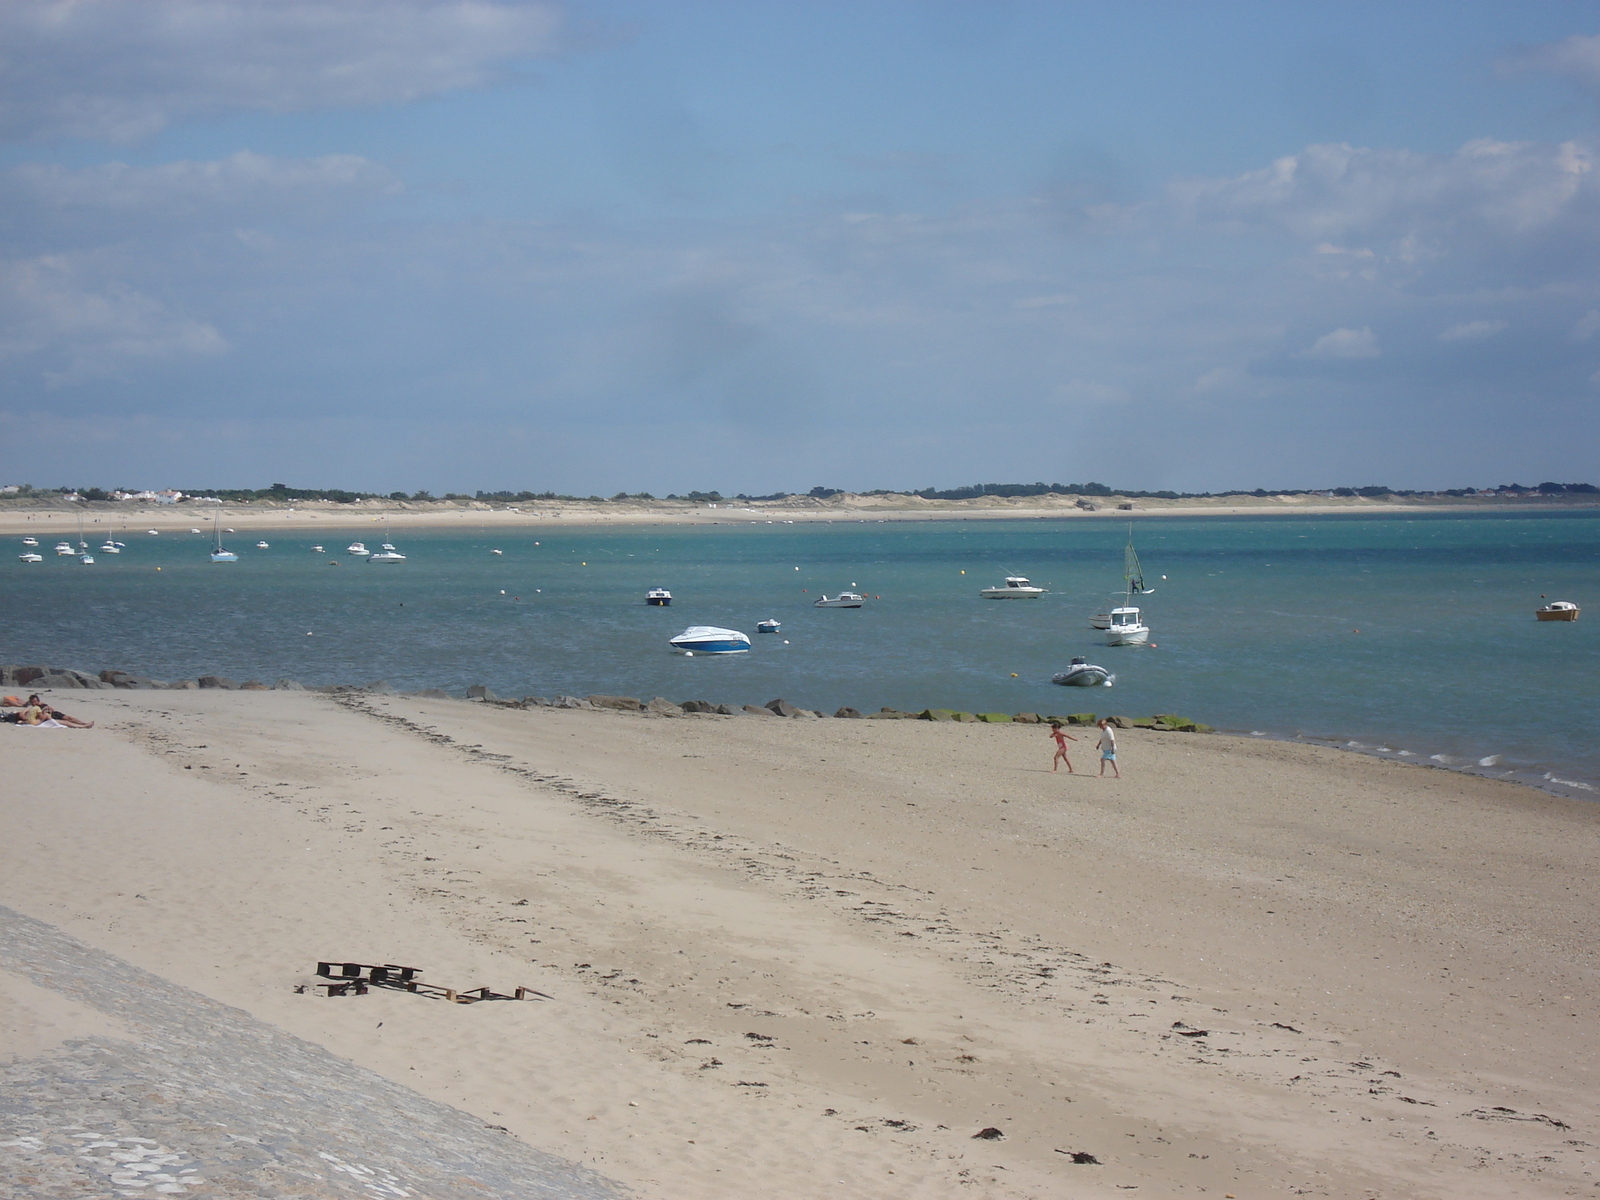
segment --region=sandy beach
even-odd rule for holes
[[[1596,1185],[1594,844],[1600,808],[1497,782],[1295,744],[1128,729],[1121,736],[1124,780],[1054,773],[1040,727],[707,716],[663,718],[360,694],[78,691],[55,702],[98,723],[93,731],[3,729],[3,904],[469,1114],[651,1197],[1146,1196],[1519,1197],[1579,1194]],[[117,1034],[101,1020],[1,972],[6,1053],[41,1056],[77,1036]],[[528,999],[459,1004],[389,990],[329,999],[314,987],[318,959],[413,965],[446,988],[534,989]]]
[[[1300,495],[1235,496],[1168,500],[1113,496],[1092,498],[1093,508],[1080,507],[1081,496],[1053,495],[1007,499],[925,500],[917,496],[840,494],[822,501],[799,495],[779,501],[723,501],[715,504],[657,500],[537,501],[512,504],[471,501],[397,502],[367,499],[351,504],[326,501],[205,504],[194,500],[179,505],[51,500],[0,500],[0,536],[74,537],[81,518],[86,536],[97,539],[110,531],[208,534],[219,510],[222,524],[241,531],[303,531],[315,537],[369,537],[382,530],[481,528],[486,531],[546,526],[684,525],[1042,519],[1126,520],[1131,516],[1262,516],[1276,513],[1301,515],[1390,515],[1471,511],[1513,513],[1595,508],[1598,502],[1590,496],[1478,498],[1341,498]]]

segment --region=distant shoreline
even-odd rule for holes
[[[398,529],[450,528],[472,524],[509,528],[564,526],[688,525],[1049,519],[1098,520],[1160,516],[1387,515],[1462,513],[1519,513],[1600,510],[1600,499],[1538,496],[1483,499],[1372,500],[1367,498],[1237,497],[1149,502],[1116,497],[1095,498],[1093,510],[1079,506],[1083,498],[1055,495],[1008,500],[989,497],[952,501],[928,500],[908,496],[880,497],[844,493],[824,500],[796,496],[779,501],[570,501],[494,505],[484,501],[228,502],[217,505],[189,501],[178,505],[22,500],[0,501],[0,535],[74,532],[81,517],[86,529],[139,528],[169,531],[206,527],[218,512],[237,530],[364,529],[383,521]]]

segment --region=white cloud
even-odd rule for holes
[[[559,21],[553,6],[514,0],[8,0],[0,6],[0,137],[25,140],[64,136],[130,142],[155,133],[172,122],[238,108],[279,112],[403,102],[454,90],[481,87],[502,78],[509,65],[553,50]]]
[[[1577,34],[1558,42],[1539,45],[1510,56],[1501,63],[1503,68],[1513,70],[1535,70],[1571,77],[1588,86],[1600,86],[1600,35],[1585,35]]]
[[[0,265],[0,360],[42,353],[48,361],[41,374],[53,386],[79,382],[114,373],[129,362],[213,356],[228,350],[226,339],[211,325],[173,312],[158,300],[118,282],[89,283],[66,259],[50,256]]]
[[[1355,359],[1374,358],[1382,355],[1370,326],[1358,329],[1345,327],[1334,330],[1317,338],[1313,344],[1302,353],[1302,357],[1326,359]]]
[[[1439,340],[1444,342],[1477,341],[1491,337],[1505,330],[1508,326],[1507,321],[1496,319],[1480,319],[1454,325],[1439,334]]]

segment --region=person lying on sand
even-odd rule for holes
[[[28,698],[28,708],[24,709],[24,714],[33,709],[38,709],[42,711],[45,719],[55,720],[66,727],[86,729],[93,728],[93,722],[86,722],[68,715],[45,704],[38,695],[34,694]],[[33,724],[39,724],[39,721],[26,721],[22,723]]]

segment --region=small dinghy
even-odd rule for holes
[[[723,654],[748,652],[751,644],[749,637],[742,632],[717,627],[703,626],[692,626],[668,641],[674,649],[687,654]]]
[[[1083,657],[1074,657],[1071,662],[1068,669],[1052,676],[1052,683],[1064,686],[1088,687],[1095,686],[1112,686],[1116,677],[1104,667],[1087,663]]]
[[[757,633],[766,633],[775,634],[779,632],[780,628],[780,622],[774,619],[765,619],[757,623],[756,627]]]

